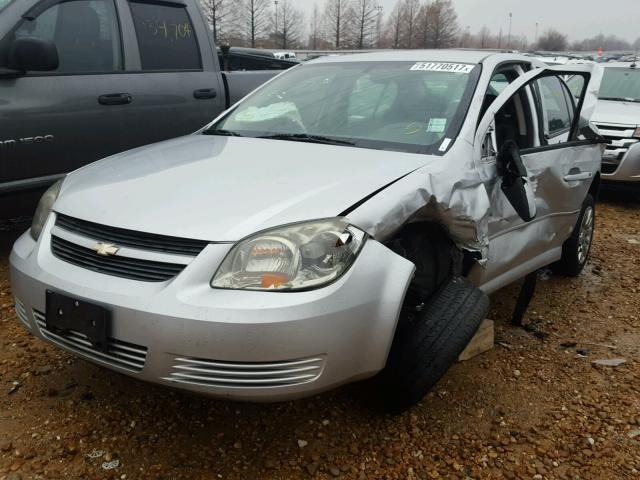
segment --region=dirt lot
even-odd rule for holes
[[[82,361],[28,336],[15,319],[8,277],[6,244],[0,262],[0,479],[40,478],[259,479],[338,478],[353,479],[512,478],[554,478],[609,479],[640,478],[640,253],[640,202],[609,195],[601,206],[592,260],[582,278],[570,280],[542,275],[537,294],[527,315],[527,330],[510,327],[508,320],[517,292],[517,285],[492,296],[492,316],[497,322],[497,345],[493,350],[466,363],[456,365],[420,405],[400,417],[381,416],[363,407],[361,386],[351,386],[312,399],[276,405],[256,405],[223,403],[147,385]],[[614,367],[595,366],[593,360],[623,358],[627,363]]]

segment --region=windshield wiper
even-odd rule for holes
[[[242,137],[242,135],[236,132],[228,130],[222,129],[208,129],[203,132],[203,134],[207,135],[222,136],[227,136]]]
[[[631,97],[600,97],[600,100],[617,101],[630,102],[639,103],[640,99],[636,99]]]
[[[257,137],[258,138],[264,139],[287,140],[304,142],[333,145],[355,146],[355,142],[346,141],[318,135],[300,134],[274,134]]]

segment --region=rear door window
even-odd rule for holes
[[[537,87],[542,104],[544,116],[543,124],[545,135],[548,140],[559,137],[564,134],[570,131],[573,115],[567,103],[567,97],[565,88],[558,77],[544,77],[536,81]]]
[[[139,46],[142,67],[143,71],[190,71],[203,69],[196,36],[188,12],[184,6],[141,2],[129,2],[133,18]]]

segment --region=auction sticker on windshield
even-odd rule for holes
[[[436,133],[444,133],[446,129],[447,119],[445,118],[431,118],[428,123],[427,132]]]
[[[470,64],[448,63],[420,62],[418,62],[409,69],[412,71],[427,71],[442,72],[463,73],[468,74],[473,70],[474,66]]]

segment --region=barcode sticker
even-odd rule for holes
[[[429,71],[442,72],[463,73],[468,74],[473,70],[474,66],[470,64],[448,63],[420,62],[413,65],[410,69],[412,71]]]
[[[452,141],[453,140],[449,138],[445,138],[441,145],[439,149],[440,152],[445,152],[448,148]]]

